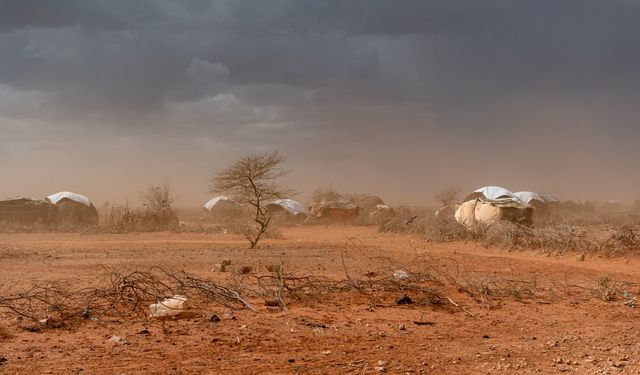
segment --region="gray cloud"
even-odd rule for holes
[[[576,172],[575,184],[558,187],[567,191],[593,176],[579,165],[580,160],[600,167],[615,165],[622,169],[605,173],[630,197],[632,184],[624,161],[639,156],[630,139],[640,135],[637,125],[640,52],[640,4],[627,0],[456,1],[436,0],[325,0],[224,0],[183,2],[168,0],[113,1],[71,0],[0,0],[0,150],[5,168],[19,169],[20,160],[59,157],[86,152],[80,140],[92,145],[96,161],[113,157],[113,163],[127,164],[110,153],[110,146],[116,144],[119,154],[135,154],[141,163],[152,163],[160,145],[176,151],[172,158],[205,170],[207,157],[222,161],[243,150],[277,146],[290,153],[300,169],[323,170],[335,180],[345,180],[345,189],[360,190],[365,181],[372,183],[382,171],[406,172],[395,166],[420,161],[427,177],[413,177],[404,185],[381,183],[387,191],[407,193],[410,187],[432,178],[468,185],[483,178],[480,169],[500,158],[510,172],[505,183],[522,181],[532,183],[547,175],[562,176],[566,168]],[[441,160],[444,153],[452,161],[447,169],[429,159]],[[531,178],[517,173],[518,165],[529,164]],[[302,177],[309,186],[322,178]],[[472,168],[478,171],[462,178],[462,171]],[[423,193],[413,192],[409,199],[419,199]],[[65,148],[71,137],[79,143]],[[363,171],[354,181],[354,169]],[[536,161],[545,167],[532,168]]]

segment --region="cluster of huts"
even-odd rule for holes
[[[559,202],[553,195],[526,191],[513,192],[498,186],[485,186],[474,191],[453,207],[445,207],[435,214],[447,218],[453,218],[459,223],[468,227],[481,223],[487,224],[501,220],[505,220],[524,225],[531,225],[534,211],[537,215],[545,213],[549,207]],[[17,198],[0,201],[0,224],[21,225],[39,225],[48,226],[61,224],[78,225],[92,225],[98,223],[98,212],[88,197],[77,193],[63,191],[48,196],[44,199],[24,198]],[[264,207],[266,212],[277,220],[298,223],[320,221],[361,221],[371,223],[382,223],[394,216],[394,210],[379,197],[374,195],[361,195],[345,200],[322,201],[305,208],[300,202],[289,198],[273,200]],[[215,196],[204,203],[203,208],[208,217],[223,220],[244,215],[242,206],[227,196]]]
[[[267,213],[278,220],[290,221],[300,223],[320,220],[325,221],[352,221],[364,217],[371,221],[381,220],[391,215],[393,211],[381,198],[373,195],[364,195],[347,201],[341,200],[319,202],[306,208],[298,201],[288,198],[272,200],[264,208]],[[241,215],[242,209],[240,205],[227,196],[216,196],[204,203],[203,208],[211,218],[222,218]]]
[[[546,194],[527,191],[512,192],[502,187],[496,186],[486,186],[476,190],[464,198],[462,202],[456,205],[455,210],[454,217],[457,222],[468,227],[478,224],[489,224],[501,220],[505,220],[528,226],[532,224],[534,211],[538,214],[544,214],[550,207],[559,202],[556,198],[550,194]]]
[[[48,196],[44,199],[26,198],[14,198],[0,201],[0,224],[11,225],[26,226],[41,225],[45,226],[58,225],[92,225],[98,223],[98,213],[95,207],[86,196],[76,193],[66,191],[62,191]]]

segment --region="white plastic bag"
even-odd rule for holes
[[[180,314],[184,308],[184,304],[187,300],[187,297],[182,295],[174,295],[173,297],[164,299],[163,301],[149,305],[150,311],[150,317],[161,317],[174,316]]]

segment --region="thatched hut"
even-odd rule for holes
[[[47,201],[30,198],[14,198],[0,201],[0,224],[7,225],[31,226],[36,225],[43,225],[47,226],[55,223],[58,216],[58,207]]]
[[[94,225],[98,223],[99,216],[96,208],[86,196],[77,193],[62,191],[47,197],[47,200],[58,207],[58,214],[60,224],[73,225]]]

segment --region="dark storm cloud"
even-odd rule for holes
[[[3,53],[0,81],[19,89],[47,91],[53,95],[54,105],[73,113],[138,114],[161,109],[168,98],[179,100],[240,90],[247,94],[246,85],[279,85],[314,91],[311,100],[321,103],[350,101],[383,104],[415,104],[448,113],[462,105],[474,112],[496,98],[526,94],[585,95],[585,90],[597,91],[602,95],[636,95],[633,89],[640,78],[636,67],[640,61],[638,26],[639,6],[627,1],[546,1],[527,2],[487,1],[381,1],[377,0],[335,1],[241,1],[184,2],[162,1],[64,1],[4,1],[0,21],[5,31],[0,40]],[[220,70],[213,75],[201,69],[207,64]],[[265,102],[254,93],[246,98]]]
[[[362,160],[382,166],[402,160],[437,156],[443,142],[457,142],[461,159],[475,159],[478,166],[492,158],[477,155],[487,148],[500,155],[512,155],[513,164],[530,162],[537,157],[503,145],[523,138],[547,146],[559,158],[565,145],[577,156],[588,154],[580,142],[606,136],[606,144],[619,144],[608,153],[614,161],[637,156],[629,141],[640,132],[637,126],[640,76],[640,3],[629,0],[538,0],[534,1],[418,0],[217,0],[178,1],[166,0],[112,1],[74,0],[0,0],[0,149],[5,155],[16,149],[27,156],[30,142],[74,138],[120,144],[119,149],[142,147],[136,140],[167,137],[161,143],[170,148],[168,139],[179,138],[181,147],[196,139],[203,148],[220,148],[222,144],[257,148],[276,145],[312,164],[314,158]],[[319,151],[329,147],[334,151],[329,156]]]

